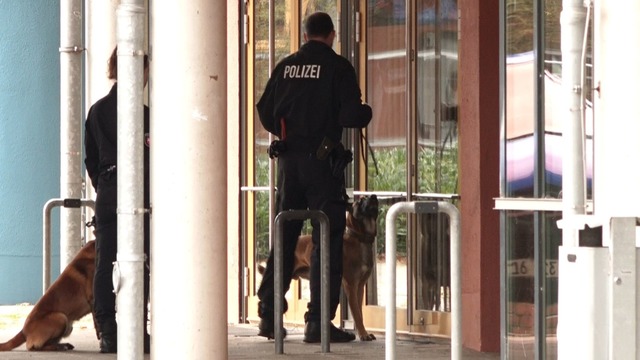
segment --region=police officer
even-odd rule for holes
[[[288,56],[276,66],[257,105],[261,123],[266,130],[280,138],[271,145],[270,155],[278,157],[277,172],[277,210],[306,209],[323,211],[330,220],[330,319],[334,318],[339,301],[342,273],[342,244],[345,225],[346,194],[344,188],[344,168],[351,159],[341,143],[343,128],[362,128],[367,126],[372,116],[371,108],[362,102],[355,70],[348,60],[336,54],[332,49],[335,33],[333,22],[327,13],[317,12],[307,17],[304,26],[304,36],[305,42],[297,52]],[[311,256],[310,283],[311,297],[305,317],[304,341],[311,343],[320,342],[320,267],[319,222],[313,221],[313,251]],[[259,299],[259,335],[269,338],[274,337],[274,269],[272,248],[258,293]],[[288,291],[291,280],[296,243],[302,227],[303,221],[286,221],[283,229],[284,257],[284,291]],[[330,341],[335,342],[347,342],[355,339],[355,335],[330,325]],[[285,312],[288,305],[284,299]]]
[[[114,83],[109,93],[90,108],[85,125],[85,165],[93,186],[96,191],[95,226],[96,246],[96,267],[94,279],[94,317],[100,342],[100,353],[117,353],[117,330],[115,300],[112,277],[113,266],[117,253],[117,91],[117,83]],[[149,108],[144,105],[144,127],[145,137],[139,141],[144,141],[144,206],[149,209]],[[117,47],[112,52],[109,60],[108,75],[109,79],[117,81]],[[149,213],[144,216],[144,252],[149,255]],[[144,284],[144,304],[148,304],[149,292],[149,272],[145,265]],[[149,354],[150,346],[150,338],[146,330],[146,318],[147,310],[145,305],[143,312],[145,316],[144,352]],[[148,60],[145,54],[144,61],[144,85],[148,79]]]

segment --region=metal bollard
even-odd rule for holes
[[[387,260],[386,282],[387,286],[387,301],[385,311],[386,334],[385,343],[385,359],[396,360],[396,234],[395,220],[400,212],[419,213],[435,213],[442,212],[448,214],[450,221],[451,284],[451,359],[460,360],[462,355],[461,293],[461,279],[460,270],[461,260],[460,237],[460,217],[458,209],[452,204],[447,202],[423,201],[415,202],[400,202],[391,206],[386,216],[386,245],[385,256]]]
[[[320,224],[321,277],[321,348],[323,353],[328,353],[330,350],[329,327],[329,304],[330,300],[329,293],[329,263],[330,259],[329,254],[329,222],[328,218],[324,212],[317,210],[289,210],[280,212],[275,218],[274,243],[274,333],[276,354],[283,354],[283,343],[284,335],[282,331],[283,325],[283,298],[285,294],[283,292],[283,241],[282,236],[283,222],[289,220],[295,220],[316,219]]]
[[[95,204],[94,200],[88,199],[51,199],[44,204],[43,211],[43,295],[49,287],[51,282],[50,265],[51,261],[50,257],[51,247],[51,236],[50,232],[51,224],[51,210],[56,207],[76,208],[85,207],[89,207],[95,211]]]

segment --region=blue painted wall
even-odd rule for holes
[[[40,297],[42,284],[42,209],[47,200],[60,196],[60,63],[58,50],[60,42],[60,13],[58,1],[0,0],[0,233],[0,304],[33,303]],[[59,209],[52,212],[53,260],[52,273],[55,277],[59,272]]]

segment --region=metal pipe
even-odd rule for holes
[[[145,32],[144,25],[146,10],[142,0],[122,0],[116,12],[116,36],[118,47],[118,76],[117,87],[118,104],[117,117],[118,125],[117,132],[118,150],[117,157],[118,171],[117,182],[118,252],[113,274],[118,314],[118,358],[127,359],[143,359],[144,264],[145,263],[144,242],[144,111],[143,99],[144,83],[143,49]]]
[[[563,175],[562,179],[563,219],[569,220],[575,215],[585,214],[586,200],[586,185],[584,152],[584,99],[581,76],[583,64],[581,59],[586,13],[582,0],[563,0],[563,9],[561,15],[562,84],[564,101],[567,107],[563,131]],[[578,246],[578,229],[566,226],[563,230],[563,246]]]
[[[51,199],[43,206],[43,295],[51,284],[51,210],[56,207],[63,206],[66,208],[73,208],[88,207],[95,210],[95,202],[91,199],[61,199]]]
[[[61,153],[60,186],[60,198],[80,198],[82,194],[82,161],[81,157],[82,145],[82,56],[84,49],[82,43],[82,0],[61,0],[60,5],[60,87],[60,149]],[[80,209],[66,208],[60,211],[60,271],[63,270],[81,248],[81,235],[80,231],[81,215]]]
[[[314,219],[318,221],[320,225],[321,277],[321,348],[323,353],[330,353],[329,324],[330,299],[329,288],[330,255],[329,248],[329,220],[324,212],[317,210],[287,210],[279,213],[276,217],[274,223],[274,327],[274,331],[276,354],[283,354],[283,343],[284,337],[283,330],[283,311],[284,285],[282,281],[283,275],[283,241],[282,236],[283,222],[289,220],[295,220]]]
[[[460,360],[462,355],[461,290],[461,264],[460,231],[461,227],[459,211],[455,206],[447,202],[437,202],[419,201],[417,202],[399,202],[390,207],[385,218],[386,224],[386,243],[385,247],[386,269],[387,299],[385,305],[385,359],[396,360],[396,231],[395,220],[400,213],[422,213],[420,214],[442,212],[450,216],[451,288],[451,359]]]

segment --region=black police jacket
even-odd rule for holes
[[[104,97],[96,102],[89,110],[85,124],[85,165],[93,186],[99,193],[99,181],[100,175],[107,171],[114,171],[117,164],[117,83],[112,86],[109,93]],[[149,202],[149,109],[145,104],[144,109],[144,139],[140,139],[144,142],[144,174],[145,184],[144,189],[145,207]],[[114,175],[113,180],[117,179]]]
[[[371,107],[362,103],[361,94],[354,68],[347,59],[336,54],[333,49],[323,42],[311,40],[306,43],[296,52],[283,59],[275,68],[257,105],[260,121],[266,130],[282,139],[281,119],[284,119],[286,131],[286,141],[290,149],[298,144],[307,148],[303,150],[315,151],[325,136],[336,143],[341,140],[343,128],[362,128],[367,126],[372,116]]]

